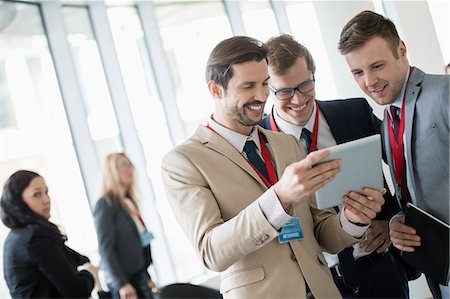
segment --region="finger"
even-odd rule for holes
[[[353,198],[348,197],[349,196],[344,196],[344,203],[348,206],[352,208],[351,211],[356,215],[367,217],[369,220],[368,222],[376,216],[376,212],[365,205],[360,203],[362,202],[360,201],[369,201],[361,196],[360,197],[358,201],[354,199],[356,196],[353,194]]]
[[[366,251],[369,252],[373,251],[374,250],[378,247],[384,242],[385,242],[386,237],[381,235],[378,235],[376,238],[372,239],[366,248]],[[388,239],[389,241],[389,238]]]
[[[395,247],[400,250],[403,251],[408,252],[412,252],[416,251],[414,249],[414,247],[405,246],[397,244],[394,244],[394,248]]]
[[[395,221],[392,221],[391,225],[390,223],[390,231],[394,231],[399,233],[403,233],[411,235],[416,235],[416,231],[415,229],[400,222]]]
[[[306,159],[308,159],[311,164],[311,166],[316,164],[320,161],[324,159],[330,155],[330,151],[325,149],[326,150],[322,150],[314,151],[312,152],[307,155]]]
[[[350,205],[345,202],[344,201],[344,206],[348,213],[349,213],[354,216],[350,217],[352,218],[347,218],[351,221],[356,222],[363,224],[369,224],[370,222],[370,218],[366,216],[366,215],[362,213],[357,209]]]
[[[307,177],[312,178],[328,171],[335,170],[341,171],[340,170],[340,161],[338,160],[334,160],[316,165],[312,168],[307,171]]]
[[[383,195],[383,193],[377,190],[366,187],[366,188],[363,189],[363,193],[370,199],[373,201],[375,200],[377,202],[381,205],[383,205],[385,201]]]
[[[386,251],[389,247],[391,244],[391,242],[389,238],[388,238],[386,239],[385,239],[384,243],[375,251],[378,253],[382,253]]]
[[[367,197],[363,195],[353,191],[346,195],[355,202],[356,207],[362,206],[361,207],[361,212],[363,212],[367,215],[373,215],[372,218],[374,218],[376,214],[377,213],[381,211],[381,208],[380,199],[376,199],[371,197]]]
[[[324,186],[332,180],[333,180],[338,172],[338,170],[337,169],[333,169],[321,174],[316,176],[308,181],[305,185],[305,189],[309,191],[311,193],[316,191]]]

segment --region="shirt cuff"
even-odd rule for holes
[[[345,212],[345,207],[340,213],[340,222],[342,227],[345,232],[352,236],[356,238],[361,238],[371,224],[363,225],[365,226],[360,226],[350,222],[345,215],[344,210]]]
[[[392,217],[389,221],[389,226],[390,226],[392,221],[393,221],[394,218],[398,218],[399,217],[404,216],[404,215],[403,211],[401,211],[399,212],[393,216]]]
[[[258,203],[263,213],[268,221],[275,229],[279,230],[282,226],[293,218],[293,217],[286,213],[272,187],[264,193],[258,198]]]

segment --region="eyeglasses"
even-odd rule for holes
[[[122,164],[118,164],[117,167],[118,170],[123,170],[134,169],[134,166],[130,163],[120,163]]]
[[[301,83],[297,86],[293,88],[285,88],[278,90],[275,91],[274,89],[270,88],[278,100],[282,101],[286,101],[291,99],[295,94],[295,91],[297,91],[303,95],[306,95],[314,90],[315,86],[315,78],[308,80]]]

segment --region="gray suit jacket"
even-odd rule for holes
[[[412,200],[421,208],[449,224],[449,87],[450,75],[427,75],[418,68],[414,68],[406,87],[405,133],[404,133],[407,169],[406,177]],[[383,123],[383,138],[388,162],[390,166],[390,171],[396,190],[396,195],[400,194],[395,175],[394,166],[387,127],[386,113]]]
[[[106,271],[108,283],[110,284],[117,290],[128,282],[132,275],[147,268],[151,263],[150,247],[143,248],[141,244],[140,236],[135,223],[127,211],[116,201],[105,198],[100,198],[96,204],[94,212],[94,217],[98,240],[102,267]]]

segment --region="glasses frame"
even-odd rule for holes
[[[313,77],[314,78],[305,81],[301,83],[295,87],[291,88],[284,88],[277,90],[276,90],[269,86],[271,88],[270,89],[275,96],[277,100],[282,101],[286,101],[291,100],[294,96],[296,91],[305,96],[307,95],[315,89],[315,84],[313,86],[311,89],[305,92],[303,92],[299,89],[302,87],[307,85],[311,83],[315,83],[315,82],[315,78]],[[287,91],[291,90],[291,96],[287,98],[280,99],[277,94],[282,91],[286,92]]]

